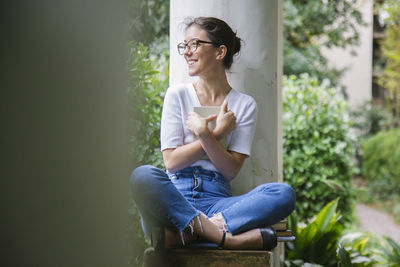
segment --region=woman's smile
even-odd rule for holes
[[[187,59],[187,63],[189,67],[193,65],[193,64],[197,62],[197,60],[195,59]]]

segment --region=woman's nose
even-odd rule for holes
[[[186,46],[184,51],[184,55],[190,55],[192,53],[190,47],[188,46]]]

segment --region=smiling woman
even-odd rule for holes
[[[226,70],[231,67],[234,55],[239,52],[241,40],[231,28],[222,20],[212,17],[198,17],[186,22],[185,40],[178,45],[178,53],[184,56],[187,63],[190,76],[198,76],[198,82],[173,86],[167,90],[164,101],[161,124],[161,148],[165,165],[167,170],[163,171],[152,166],[141,166],[135,169],[131,177],[131,182],[134,199],[141,213],[143,229],[146,235],[151,236],[154,247],[175,247],[198,241],[199,238],[215,243],[222,247],[239,249],[250,248],[260,248],[271,249],[275,247],[277,241],[275,231],[269,226],[288,216],[294,208],[295,196],[291,187],[282,183],[272,183],[260,185],[245,195],[231,197],[230,181],[236,177],[246,158],[250,156],[257,115],[257,105],[255,100],[250,96],[233,89],[227,81]],[[217,113],[203,117],[194,112],[194,107],[217,106]],[[222,138],[227,140],[226,148],[219,143]],[[215,128],[209,129],[209,122],[215,122]]]

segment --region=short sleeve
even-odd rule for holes
[[[250,97],[250,101],[247,102],[247,104],[241,111],[240,117],[238,118],[235,130],[232,133],[231,139],[228,145],[228,150],[233,151],[250,156],[251,154],[251,148],[254,135],[257,118],[257,105],[254,99]]]
[[[179,102],[180,100],[179,96],[177,91],[170,88],[169,87],[164,98],[162,114],[161,121],[161,131],[160,135],[161,139],[161,149],[162,151],[169,148],[175,148],[183,144],[184,136],[184,131],[182,123],[182,115],[181,106]]]

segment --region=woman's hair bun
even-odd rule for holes
[[[241,46],[241,40],[242,42],[241,38],[237,37],[235,32],[235,39],[233,47],[233,53],[234,55],[240,52]]]

